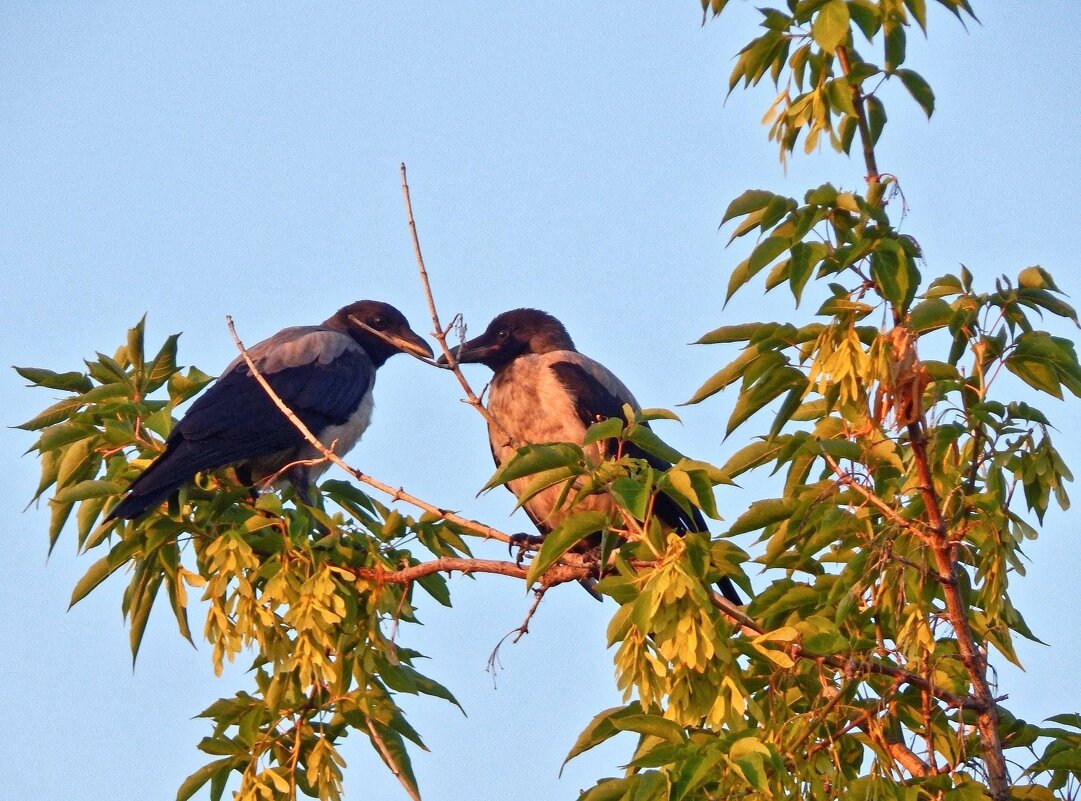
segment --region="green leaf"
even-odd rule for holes
[[[790,242],[789,237],[779,236],[770,236],[758,244],[752,252],[747,262],[748,277],[752,277],[772,262],[789,248]]]
[[[176,801],[188,801],[205,784],[220,773],[227,773],[238,760],[231,756],[216,760],[201,767],[188,777],[181,785],[177,792]]]
[[[79,581],[73,590],[69,604],[69,609],[85,597],[121,565],[111,565],[108,555],[96,561]]]
[[[585,434],[583,441],[583,446],[588,446],[596,442],[619,438],[622,433],[625,421],[620,418],[613,417],[590,425]]]
[[[906,36],[904,26],[888,18],[883,28],[884,32],[885,62],[884,66],[887,72],[894,72],[905,61],[906,47]]]
[[[759,347],[747,347],[738,357],[716,373],[702,385],[684,405],[690,405],[698,403],[722,390],[742,376],[749,366],[762,355]]]
[[[620,502],[636,519],[641,520],[645,518],[652,495],[651,488],[629,477],[623,476],[614,480],[610,486],[611,492]]]
[[[791,256],[789,264],[789,279],[791,290],[798,307],[804,289],[814,268],[821,259],[823,248],[817,243],[797,242],[791,249]]]
[[[458,707],[464,714],[464,710],[453,694],[448,689],[438,682],[426,676],[410,666],[403,663],[396,666],[391,670],[384,670],[380,674],[390,688],[397,691],[410,693],[415,695],[419,693],[443,699]]]
[[[622,779],[605,779],[598,782],[594,787],[590,788],[579,797],[577,801],[623,801],[628,798],[629,794],[635,785],[636,776]],[[715,4],[718,0],[704,0]],[[722,0],[722,3],[728,1]]]
[[[935,96],[930,86],[921,75],[910,69],[898,69],[895,73],[901,80],[903,84],[913,98],[921,107],[929,119],[932,115],[934,110]]]
[[[146,317],[145,313],[138,323],[128,331],[127,338],[127,357],[133,366],[134,372],[138,375],[142,373],[144,365],[144,343],[145,321]]]
[[[850,644],[832,620],[819,615],[813,615],[795,625],[801,636],[801,644],[804,650],[816,656],[826,656],[846,651],[850,648]]]
[[[751,443],[737,451],[721,468],[722,472],[727,476],[734,478],[750,470],[754,469],[771,461],[779,454],[783,447],[781,443],[767,439],[762,439]]]
[[[777,195],[765,190],[747,190],[730,203],[722,218],[721,225],[734,218],[765,208]]]
[[[942,328],[947,326],[953,314],[952,306],[941,299],[936,298],[923,301],[911,309],[909,316],[909,327],[921,334]]]
[[[837,49],[845,40],[849,33],[850,19],[850,14],[847,3],[843,0],[828,0],[820,9],[812,25],[812,35],[814,40],[822,50],[831,53]]]
[[[46,369],[14,366],[13,369],[22,377],[29,381],[34,385],[52,389],[82,393],[90,390],[93,385],[90,379],[84,373],[72,371],[61,373]]]
[[[69,503],[94,498],[106,497],[119,495],[123,486],[118,482],[95,479],[88,479],[58,491],[52,500],[57,503]]]
[[[584,538],[605,528],[608,522],[608,517],[604,512],[590,511],[583,511],[568,515],[554,530],[545,536],[543,544],[531,563],[526,578],[527,585],[533,584],[568,550]]]
[[[133,596],[132,603],[129,613],[129,639],[132,656],[132,662],[134,666],[143,638],[150,613],[164,579],[164,574],[153,565],[149,563],[143,563],[148,565],[147,577],[136,585],[135,582],[139,580],[139,573],[132,583],[137,589]]]
[[[1048,361],[1036,358],[1026,358],[1016,352],[1006,359],[1004,363],[1007,369],[1031,387],[1049,394],[1062,400],[1061,386],[1055,370]]]
[[[872,146],[877,143],[888,119],[884,105],[876,95],[870,95],[865,98],[865,106]]]
[[[556,444],[527,445],[518,449],[517,454],[501,466],[481,489],[482,493],[494,487],[505,484],[513,480],[551,469],[579,464],[585,459],[581,447],[568,443],[554,443]]]
[[[376,747],[377,751],[391,770],[402,784],[406,787],[412,796],[416,797],[420,795],[410,758],[400,734],[396,731],[369,717],[369,723],[376,731],[382,743],[382,748]]]
[[[170,335],[150,364],[145,373],[145,392],[152,392],[164,385],[177,370],[176,359],[178,334]]]
[[[795,499],[785,498],[771,499],[757,501],[751,504],[747,511],[737,518],[727,532],[728,536],[754,531],[764,528],[774,523],[789,519],[799,506]]]
[[[84,404],[79,396],[67,398],[51,405],[31,419],[14,427],[24,430],[33,431],[60,423],[75,414]],[[42,450],[47,450],[38,446]]]
[[[1038,266],[1031,266],[1022,270],[1018,276],[1018,284],[1020,288],[1027,289],[1043,289],[1061,293],[1061,291],[1056,285],[1052,276],[1045,270]]]
[[[926,0],[904,0],[904,4],[910,12],[923,32],[926,34],[927,24],[927,19]]]
[[[674,463],[683,458],[683,454],[670,446],[658,437],[652,429],[644,425],[636,425],[628,431],[625,437],[626,441],[631,442],[649,454],[660,458],[670,463]]]
[[[622,730],[615,727],[615,721],[624,718],[641,714],[641,705],[636,701],[626,706],[609,708],[597,714],[580,734],[563,762],[563,767],[572,759],[616,735]]]
[[[613,726],[620,731],[630,731],[655,737],[673,743],[681,743],[685,741],[685,736],[683,727],[673,721],[664,718],[658,715],[646,714],[631,714],[610,719]]]
[[[517,501],[514,508],[517,509],[522,507],[536,495],[553,486],[566,482],[581,474],[580,468],[573,466],[564,466],[542,471],[530,476],[528,483],[523,487],[516,489]]]
[[[54,500],[50,500],[49,505],[50,509],[49,540],[49,552],[51,553],[63,528],[67,521],[74,506],[74,502],[63,503],[59,503]]]
[[[769,324],[759,323],[746,323],[737,325],[723,326],[715,329],[702,336],[692,344],[716,344],[748,341],[755,336],[760,329]]]
[[[452,607],[450,592],[446,580],[441,574],[435,573],[416,579],[420,585],[432,598],[445,607]]]
[[[800,369],[790,366],[780,366],[771,371],[760,381],[741,391],[726,426],[726,436],[730,435],[739,426],[768,403],[790,389],[798,389],[801,393],[806,386],[806,376]],[[782,413],[791,414],[799,404],[786,403]]]

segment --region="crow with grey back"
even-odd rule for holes
[[[639,404],[621,380],[601,364],[578,352],[564,326],[555,317],[536,309],[514,309],[494,318],[483,334],[463,344],[456,354],[459,363],[482,363],[494,371],[488,394],[488,409],[495,422],[488,425],[490,446],[497,467],[513,457],[521,445],[557,442],[582,443],[588,426],[607,418],[623,418],[624,403],[638,411]],[[528,499],[522,506],[543,536],[552,531],[570,511],[561,502],[561,488],[553,485]],[[657,495],[654,512],[658,520],[670,530],[706,532],[705,520],[696,508],[689,515],[680,505],[662,493]],[[610,495],[599,493],[585,497],[576,508],[610,512],[615,507]],[[622,452],[645,460],[657,470],[668,470],[669,463],[626,442]],[[588,457],[596,463],[608,455],[608,443],[598,442],[584,448]],[[718,583],[723,594],[731,603],[743,603],[727,576]],[[531,476],[508,481],[508,487],[516,496],[525,490]]]
[[[370,422],[376,370],[397,352],[432,357],[431,347],[412,330],[402,313],[389,304],[365,299],[344,307],[319,326],[289,327],[247,349],[253,364],[283,402],[325,446],[333,445],[335,454],[343,455],[354,446]],[[309,484],[329,466],[326,462],[310,466],[294,464],[320,455],[281,411],[252,374],[243,358],[239,356],[195,402],[167,438],[165,449],[130,486],[125,497],[107,518],[135,518],[161,503],[200,472],[233,464],[240,479],[251,487],[285,470],[285,474],[305,499]]]

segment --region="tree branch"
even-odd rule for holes
[[[974,693],[970,707],[977,710],[977,722],[991,797],[996,801],[1010,801],[1010,781],[1001,740],[998,733],[998,718],[996,706],[987,678],[987,665],[975,642],[957,582],[956,543],[951,542],[942,511],[941,503],[934,486],[933,473],[928,459],[923,422],[917,420],[908,424],[907,428],[927,517],[932,533],[929,544],[932,551],[939,582],[942,586],[948,617],[956,638],[962,662],[968,674]],[[851,85],[851,92],[861,140],[870,200],[880,206],[884,205],[880,190],[881,181],[862,91],[858,85]],[[846,78],[852,73],[847,47],[841,46],[835,51],[843,74]],[[898,309],[894,308],[894,325],[901,324]],[[924,689],[941,698],[934,690],[920,685]]]
[[[446,339],[446,330],[441,324],[423,257],[413,212],[405,162],[400,167],[404,203],[419,273],[433,326],[433,333],[447,361],[447,368],[453,372],[467,397],[467,403],[475,408],[488,424],[506,434],[506,430],[496,420],[474,391],[462,372],[458,363],[456,353],[448,345]]]
[[[851,89],[853,105],[856,112],[858,129],[860,134],[865,164],[867,172],[866,179],[869,184],[880,184],[880,176],[865,107],[863,92],[858,85],[852,84]],[[837,48],[836,54],[841,67],[842,73],[847,79],[850,75],[851,69],[847,48],[843,45]]]
[[[956,695],[942,690],[920,675],[887,663],[868,661],[859,661],[835,655],[827,656],[816,655],[803,649],[798,643],[792,643],[785,647],[785,652],[793,658],[809,659],[843,672],[861,671],[890,677],[925,690],[951,708],[962,708],[982,711],[986,709],[986,703],[978,697]],[[737,625],[744,634],[754,637],[764,634],[765,630],[755,621],[714,591],[711,595],[712,604]],[[991,699],[992,706],[996,699]]]

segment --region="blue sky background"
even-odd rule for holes
[[[0,267],[6,277],[0,320],[0,363],[75,369],[96,350],[111,352],[145,311],[149,344],[182,330],[180,361],[216,373],[236,355],[223,318],[230,313],[248,344],[286,325],[318,322],[349,301],[370,296],[397,304],[420,331],[429,331],[402,207],[397,165],[407,162],[422,243],[443,316],[462,310],[475,334],[499,311],[525,304],[546,309],[563,319],[581,349],[618,372],[645,405],[671,407],[684,400],[732,353],[685,345],[715,325],[757,319],[806,319],[781,290],[763,300],[758,283],[721,309],[728,272],[745,254],[716,229],[728,200],[751,186],[799,195],[824,180],[858,189],[862,166],[827,151],[792,160],[786,176],[758,121],[773,95],[768,88],[724,98],[732,56],[752,34],[757,14],[744,2],[703,28],[698,3],[642,2],[613,4],[398,4],[0,3]],[[0,756],[5,798],[170,799],[183,778],[207,760],[194,746],[210,727],[190,717],[248,682],[241,665],[215,680],[207,646],[195,651],[177,635],[167,607],[154,612],[134,673],[119,609],[123,580],[112,580],[68,613],[69,590],[93,560],[77,556],[69,533],[46,562],[46,508],[23,510],[38,477],[27,433],[3,427],[0,437],[8,477],[0,486],[0,699],[10,734]],[[908,59],[936,89],[939,107],[931,123],[896,89],[885,92],[890,122],[879,148],[880,167],[899,176],[911,209],[903,227],[924,246],[929,277],[967,265],[983,285],[1035,262],[1050,270],[1076,303],[1081,293],[1076,261],[1080,58],[1073,35],[1079,20],[1074,0],[1026,4],[989,0],[976,5],[984,24],[963,28],[935,7],[928,41],[912,36]],[[433,657],[426,670],[456,692],[469,717],[440,702],[403,701],[432,751],[413,756],[424,798],[572,797],[629,755],[630,737],[578,759],[557,779],[558,764],[593,713],[618,702],[603,632],[613,607],[594,603],[574,587],[550,594],[521,644],[504,647],[496,686],[484,666],[499,637],[519,624],[530,600],[516,581],[454,578],[456,608],[422,607],[423,626],[401,632],[403,641]],[[461,403],[453,377],[399,357],[380,373],[374,424],[349,460],[379,478],[513,532],[528,527],[505,492],[473,497],[492,471],[481,419]],[[999,685],[1014,712],[1031,719],[1080,709],[1077,512],[1050,515],[1027,577],[1014,582],[1015,599],[1048,648],[1022,643],[1027,674],[1000,664]],[[666,424],[661,434],[688,453],[720,463],[746,439],[721,440],[732,396],[682,410],[684,425]],[[346,745],[348,797],[405,797],[361,736]],[[53,399],[0,373],[0,423],[17,425]],[[1068,458],[1081,450],[1077,402],[1042,401],[1059,425],[1057,445]],[[772,487],[763,477],[717,493],[728,520]]]

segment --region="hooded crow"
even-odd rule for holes
[[[248,349],[248,355],[278,396],[322,443],[342,456],[354,446],[369,424],[373,406],[372,393],[377,369],[399,351],[431,358],[433,350],[411,328],[399,310],[385,303],[364,299],[344,307],[319,326],[288,327]],[[305,498],[309,484],[330,466],[325,462],[312,466],[290,465],[319,455],[258,383],[242,357],[238,357],[194,403],[167,438],[164,450],[129,487],[125,498],[112,510],[107,519],[135,518],[162,502],[199,472],[234,464],[240,480],[251,486],[282,471]]]
[[[641,407],[624,384],[603,365],[578,352],[561,321],[542,311],[525,308],[504,312],[493,319],[483,334],[463,344],[457,352],[458,363],[482,363],[494,371],[488,394],[488,409],[496,424],[489,423],[489,442],[497,467],[513,457],[521,445],[557,442],[583,443],[587,427],[606,418],[622,418],[624,403],[637,410]],[[556,528],[569,511],[561,505],[561,487],[554,486],[537,493],[522,505],[543,536]],[[669,530],[706,532],[705,520],[696,508],[690,515],[666,495],[658,494],[653,513]],[[630,443],[624,443],[623,453],[645,460],[657,470],[666,470],[672,465]],[[605,493],[585,497],[577,509],[611,510],[614,502]],[[607,443],[597,442],[585,448],[588,457],[598,463],[607,456]],[[719,585],[726,599],[736,604],[743,603],[730,580],[724,577]],[[516,496],[530,484],[530,476],[509,481],[507,486]],[[445,355],[438,362],[446,364]]]

